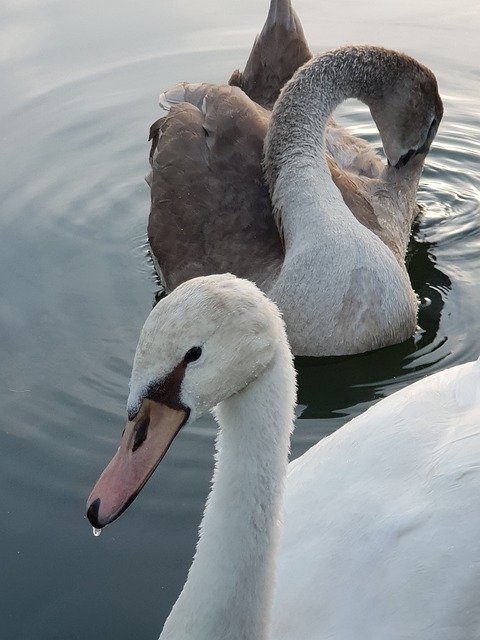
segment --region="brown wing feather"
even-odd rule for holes
[[[252,100],[266,108],[271,109],[278,96],[281,89],[297,69],[310,59],[312,55],[305,38],[301,23],[289,0],[272,0],[266,22],[261,32],[257,37],[243,72],[236,70],[232,75],[229,81],[230,85],[240,87]]]
[[[148,234],[152,251],[161,267],[163,281],[167,290],[171,290],[186,279],[200,275],[229,271],[239,276],[252,279],[265,289],[275,276],[283,260],[283,251],[279,235],[273,219],[268,191],[263,181],[261,165],[263,141],[267,125],[265,114],[236,88],[204,85],[206,100],[205,113],[193,105],[185,103],[174,106],[166,117],[157,122],[152,133],[154,143],[151,188],[152,201],[148,227]]]
[[[358,221],[378,236],[390,249],[400,264],[404,263],[412,223],[419,210],[416,202],[416,191],[423,162],[421,159],[411,161],[411,166],[399,170],[385,165],[378,177],[363,176],[351,171],[341,169],[331,157],[327,156],[327,161],[333,181],[342,195],[344,202]]]
[[[347,206],[352,212],[358,221],[378,235],[382,230],[371,204],[360,191],[352,178],[345,172],[340,169],[333,159],[327,156],[327,161],[333,181],[340,191]]]

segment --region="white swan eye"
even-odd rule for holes
[[[202,353],[202,348],[197,346],[198,347],[193,347],[187,351],[184,357],[183,361],[188,364],[188,363],[193,362],[199,359]]]

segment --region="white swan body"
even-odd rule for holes
[[[478,583],[480,577],[479,518],[480,464],[480,365],[479,361],[452,368],[430,376],[381,401],[290,464],[284,506],[284,524],[278,564],[278,588],[275,604],[273,638],[315,640],[334,638],[338,640],[405,640],[412,637],[433,640],[463,640],[480,637],[480,599]]]
[[[151,207],[148,238],[162,279],[168,291],[193,275],[228,272],[253,280],[278,304],[284,317],[292,349],[296,355],[341,355],[363,352],[404,341],[413,335],[416,325],[417,303],[404,262],[412,222],[417,212],[415,196],[422,167],[444,111],[433,73],[408,56],[378,47],[346,47],[316,56],[298,70],[282,91],[271,114],[254,103],[237,88],[208,85],[179,85],[161,97],[161,104],[172,108],[168,117],[158,122],[152,148]],[[386,166],[368,145],[348,134],[329,120],[333,109],[348,98],[358,98],[368,105],[379,129],[390,166]],[[264,167],[278,230],[274,227],[269,196],[262,177],[260,163],[264,137],[265,141]]]
[[[181,426],[214,405],[219,428],[217,460],[211,492],[206,507],[195,557],[183,590],[164,627],[161,640],[330,640],[410,640],[469,640],[480,637],[480,596],[477,589],[480,572],[480,462],[480,362],[462,365],[431,376],[383,400],[287,466],[295,393],[295,375],[282,321],[275,306],[251,283],[225,275],[195,279],[180,286],[152,311],[141,334],[133,368],[128,406],[129,419],[119,450],[95,486],[88,501],[88,516],[94,527],[106,526],[126,508],[156,467]]]

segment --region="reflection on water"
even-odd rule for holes
[[[222,81],[247,58],[247,49],[265,16],[261,4],[248,0],[238,10],[238,30],[220,2],[196,8],[182,0],[158,16],[160,9],[142,1],[105,16],[97,3],[48,3],[32,50],[10,47],[10,58],[0,60],[7,100],[1,109],[2,213],[0,221],[0,271],[4,277],[0,310],[1,370],[0,481],[2,488],[1,567],[2,632],[6,638],[47,640],[155,638],[184,581],[211,473],[214,425],[209,417],[183,432],[130,512],[95,540],[84,518],[84,503],[93,483],[117,445],[123,424],[130,369],[138,333],[159,289],[144,240],[150,198],[142,177],[147,172],[148,126],[158,117],[156,94],[180,80]],[[480,259],[480,118],[477,107],[478,77],[471,51],[476,46],[479,18],[475,4],[451,61],[436,46],[439,31],[457,23],[450,6],[396,5],[394,17],[376,0],[367,8],[346,2],[352,18],[348,27],[335,14],[344,4],[319,17],[319,8],[304,1],[299,8],[308,33],[316,33],[317,49],[356,40],[407,49],[437,71],[446,113],[422,178],[419,193],[420,211],[409,248],[409,272],[420,301],[419,328],[415,337],[401,345],[353,357],[296,360],[299,378],[299,417],[293,445],[294,456],[386,394],[443,367],[473,359],[479,353]],[[6,2],[0,10],[7,24],[36,23],[42,4]],[[355,106],[341,117],[378,146],[378,136],[365,109]],[[84,15],[92,28],[83,37],[75,36]],[[49,43],[48,30],[55,23],[60,34]],[[89,46],[74,46],[77,37]]]
[[[420,234],[421,214],[414,224],[413,232],[408,251],[407,262],[413,285],[419,299],[418,329],[414,337],[404,343],[369,353],[346,357],[312,358],[296,357],[299,380],[298,402],[304,406],[301,418],[325,418],[357,415],[366,404],[380,398],[417,378],[416,373],[426,368],[439,365],[448,354],[443,348],[448,339],[439,332],[441,315],[448,292],[452,284],[450,278],[437,268],[434,251],[435,243],[422,239]],[[426,363],[421,357],[428,353],[430,357]]]

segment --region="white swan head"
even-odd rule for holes
[[[196,278],[185,283],[157,305],[149,315],[141,332],[135,356],[130,384],[130,392],[127,405],[129,417],[134,419],[142,402],[152,391],[162,399],[161,384],[175,371],[182,379],[178,389],[178,401],[188,407],[192,422],[200,415],[245,386],[265,369],[272,357],[275,343],[283,333],[283,322],[277,309],[251,282],[227,274]]]
[[[141,333],[134,360],[128,403],[128,419],[119,449],[95,486],[87,502],[88,517],[96,528],[101,528],[118,517],[134,499],[153,472],[182,426],[247,386],[269,366],[279,345],[286,341],[284,323],[277,308],[253,283],[225,274],[197,278],[184,283],[155,307],[147,319]]]

